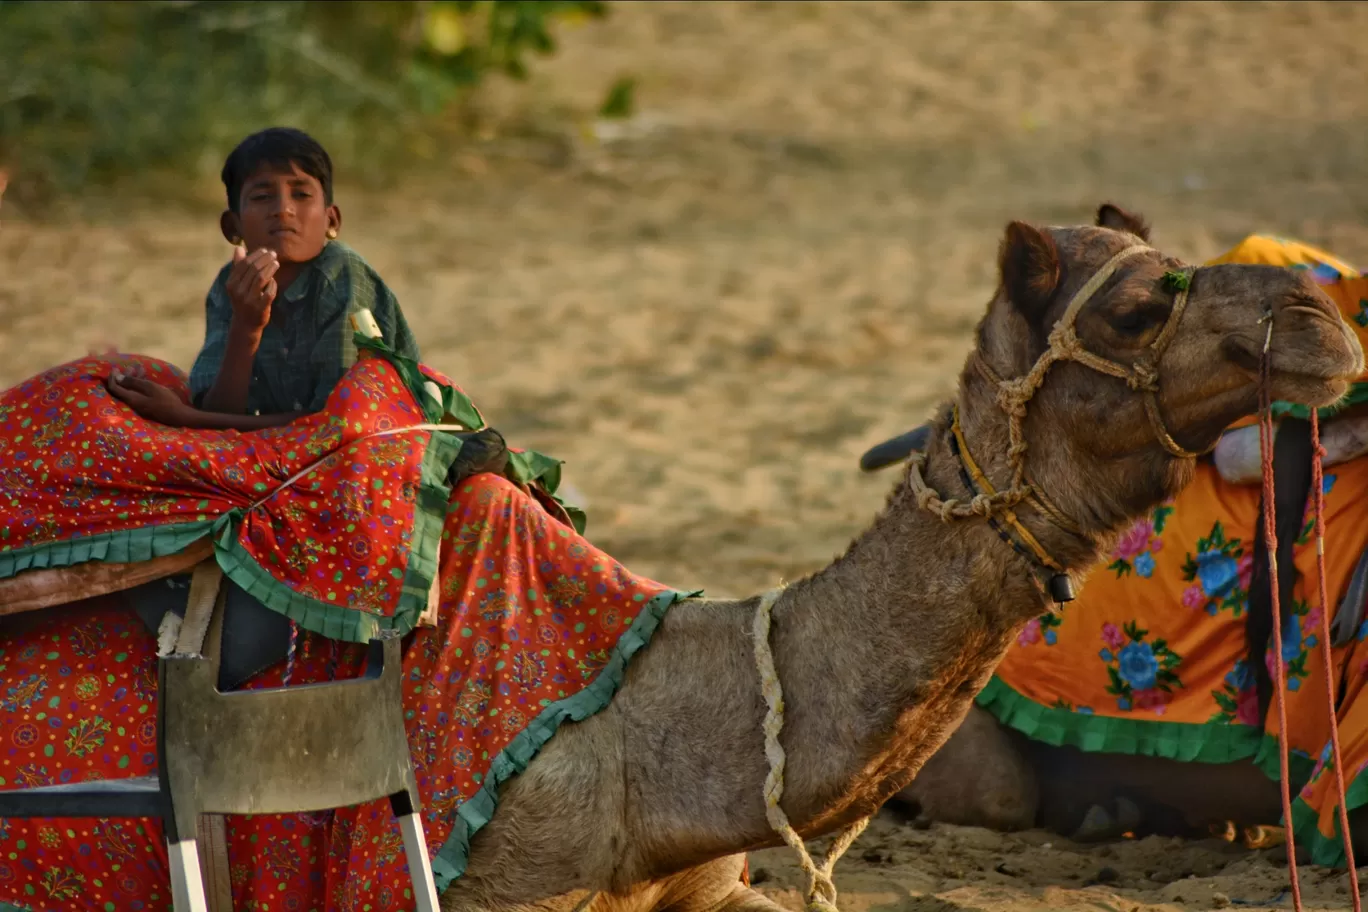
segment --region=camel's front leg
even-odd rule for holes
[[[581,723],[564,724],[522,773],[503,783],[496,810],[489,822],[473,836],[465,873],[449,885],[443,897],[443,908],[449,912],[505,912],[528,909],[554,909],[558,912],[572,912],[581,897],[596,894],[589,906],[598,905],[598,896],[612,890],[626,841],[622,823],[623,781],[620,758],[621,744],[610,707]]]

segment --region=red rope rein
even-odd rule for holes
[[[1362,908],[1359,884],[1349,825],[1346,790],[1337,720],[1337,700],[1331,643],[1331,605],[1329,601],[1325,559],[1323,457],[1327,454],[1320,441],[1318,413],[1312,408],[1310,417],[1313,455],[1313,494],[1319,601],[1321,606],[1321,651],[1325,668],[1325,681],[1334,771],[1338,798],[1338,815],[1347,866],[1354,912],[1361,912]]]
[[[1273,642],[1274,689],[1278,716],[1278,737],[1282,807],[1293,909],[1301,912],[1302,906],[1292,815],[1288,763],[1286,688],[1278,576],[1273,469],[1274,430],[1271,409],[1270,355],[1271,323],[1269,318],[1269,339],[1265,344],[1261,367],[1259,398],[1259,424],[1262,472],[1263,511],[1262,519],[1269,564]],[[1346,793],[1336,714],[1336,689],[1331,647],[1330,612],[1324,550],[1324,496],[1322,459],[1325,453],[1320,443],[1317,410],[1311,409],[1311,422],[1313,461],[1312,481],[1319,595],[1321,611],[1320,650],[1323,656],[1334,770],[1338,794],[1338,815],[1350,881],[1354,912],[1361,912],[1362,908],[1349,828]]]
[[[1269,564],[1269,578],[1273,635],[1273,683],[1278,721],[1279,765],[1283,820],[1288,860],[1290,883],[1294,911],[1301,912],[1302,905],[1291,808],[1285,689],[1285,670],[1282,655],[1282,626],[1276,553],[1278,548],[1274,517],[1273,440],[1274,435],[1271,408],[1270,359],[1266,343],[1261,365],[1261,379],[1259,393],[1259,424],[1262,474],[1263,524]]]

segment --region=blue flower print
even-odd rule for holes
[[[1238,584],[1238,565],[1235,559],[1219,551],[1206,551],[1197,556],[1197,577],[1207,598],[1220,598],[1228,594]]]
[[[1143,642],[1131,642],[1119,651],[1118,675],[1134,690],[1146,690],[1155,686],[1159,665],[1150,644]]]
[[[1254,676],[1246,660],[1238,660],[1232,669],[1225,677],[1225,682],[1233,686],[1237,692],[1249,689],[1255,685]]]

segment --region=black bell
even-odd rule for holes
[[[1056,573],[1048,579],[1048,594],[1057,603],[1072,602],[1076,597],[1076,593],[1072,578],[1067,574],[1063,573]]]

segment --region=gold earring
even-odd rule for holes
[[[336,239],[338,236],[338,232],[336,228],[329,228],[326,233],[326,236],[330,239]]]
[[[243,241],[241,237],[235,234],[232,238],[230,243],[234,246],[239,246],[243,244]]]

